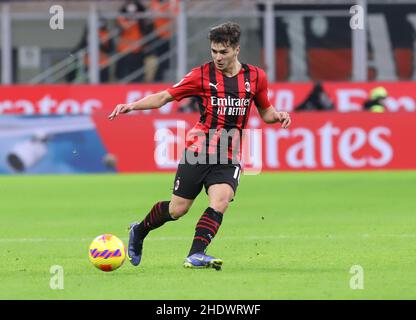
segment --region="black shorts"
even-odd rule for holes
[[[241,166],[233,164],[190,164],[186,162],[179,164],[174,181],[173,194],[188,199],[195,199],[201,191],[203,186],[205,187],[205,191],[207,194],[209,186],[216,184],[225,183],[231,186],[235,195],[240,179]]]

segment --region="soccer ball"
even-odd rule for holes
[[[125,247],[122,241],[117,237],[111,234],[104,234],[95,238],[92,242],[89,248],[89,259],[94,266],[101,270],[106,272],[113,271],[119,268],[124,263],[126,256],[126,252]]]

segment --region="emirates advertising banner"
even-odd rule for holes
[[[35,115],[90,115],[102,112],[110,113],[116,104],[132,102],[145,96],[168,88],[172,84],[147,84],[135,85],[44,85],[28,86],[24,85],[10,86],[0,86],[0,115],[12,114]],[[387,111],[391,112],[404,111],[412,112],[416,111],[416,82],[383,82],[361,83],[339,82],[322,82],[322,88],[332,102],[336,111],[345,112],[362,110],[364,102],[369,99],[371,90],[381,86],[385,88],[388,94],[385,102]],[[269,96],[270,100],[277,110],[293,112],[298,105],[302,103],[313,90],[313,83],[274,83],[269,85]],[[176,113],[181,107],[185,107],[190,103],[188,98],[179,103],[175,102],[169,103],[160,109],[143,111],[142,114],[157,114],[162,115]]]
[[[164,89],[168,85],[102,85],[98,86],[20,86],[0,87],[0,174],[9,174],[140,172],[174,172],[181,158],[187,135],[199,118],[199,112],[185,112],[190,101],[173,102],[159,109],[130,113],[110,121],[106,118],[116,104],[135,101],[144,96]],[[357,170],[416,169],[416,123],[414,82],[398,83],[323,83],[324,88],[338,110],[321,112],[294,112],[296,105],[302,102],[312,90],[313,84],[270,84],[270,100],[277,109],[292,112],[292,126],[288,129],[281,129],[278,124],[264,124],[256,110],[252,110],[247,129],[243,132],[242,149],[242,161],[245,174],[257,174],[263,171],[316,170]],[[371,89],[376,86],[384,86],[389,94],[386,104],[387,111],[383,113],[359,112]]]

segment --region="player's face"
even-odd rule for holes
[[[220,43],[216,43],[212,42],[211,45],[211,55],[217,69],[221,71],[229,69],[236,61],[240,49],[238,45],[236,48],[234,48],[230,46],[225,46],[224,44]]]

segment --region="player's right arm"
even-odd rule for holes
[[[141,99],[135,102],[128,104],[118,104],[112,112],[108,117],[109,120],[113,120],[117,115],[130,112],[134,110],[142,110],[158,108],[162,107],[165,104],[174,100],[173,96],[167,91],[165,90],[158,93],[152,94]]]
[[[201,81],[201,76],[200,68],[194,68],[180,81],[171,87],[164,91],[154,94],[148,96],[136,102],[128,104],[120,104],[116,106],[112,113],[108,116],[109,120],[113,120],[117,116],[123,113],[127,113],[134,110],[144,110],[148,109],[159,108],[169,102],[174,100],[179,101],[184,98],[187,97],[200,94],[201,89],[200,85]]]

